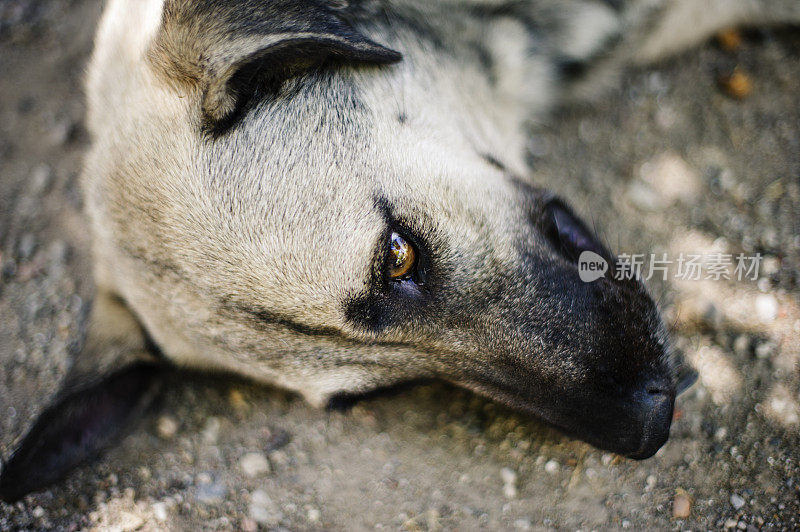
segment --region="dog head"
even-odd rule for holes
[[[284,0],[274,2],[168,1],[131,6],[110,2],[89,74],[89,123],[95,138],[83,179],[87,208],[94,228],[98,286],[120,295],[167,358],[181,365],[231,370],[297,390],[315,405],[414,378],[440,378],[471,389],[539,417],[591,444],[636,458],[650,457],[667,440],[675,395],[675,382],[664,328],[654,303],[639,280],[613,278],[613,265],[607,275],[586,283],[579,276],[578,257],[588,250],[612,266],[614,257],[563,201],[521,179],[518,112],[470,49],[430,42],[401,10],[386,18],[365,16],[367,6],[340,11],[323,2]],[[545,72],[544,61],[531,57],[535,69]],[[546,93],[546,77],[533,88]]]

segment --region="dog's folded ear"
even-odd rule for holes
[[[61,479],[71,470],[96,456],[123,433],[149,406],[158,393],[162,372],[139,325],[121,301],[111,296],[100,295],[95,302],[86,345],[76,356],[61,390],[53,401],[39,416],[8,460],[4,460],[0,474],[0,501],[13,502],[31,492],[39,490]]]
[[[385,64],[400,61],[400,54],[370,40],[343,19],[343,12],[320,0],[166,0],[161,25],[149,53],[150,62],[175,81],[196,83],[202,92],[202,113],[207,126],[213,126],[231,118],[251,94],[252,83],[278,83],[328,58],[335,58],[346,61]]]

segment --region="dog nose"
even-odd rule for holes
[[[635,402],[641,421],[642,433],[639,450],[629,456],[636,459],[645,459],[655,454],[658,450],[668,439],[673,414],[675,391],[672,384],[663,380],[650,380],[635,394]]]

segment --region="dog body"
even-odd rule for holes
[[[88,122],[93,138],[81,184],[93,233],[97,291],[88,338],[67,379],[64,392],[31,431],[0,477],[2,497],[10,500],[52,481],[107,441],[90,435],[99,423],[113,431],[137,412],[151,393],[149,364],[161,356],[178,366],[234,372],[297,391],[315,406],[415,378],[443,378],[528,412],[598,446],[641,459],[651,455],[667,440],[677,382],[665,329],[644,286],[637,279],[579,281],[575,261],[588,250],[611,262],[615,259],[563,202],[526,181],[525,149],[529,127],[545,119],[553,106],[603,92],[627,64],[649,61],[693,43],[726,24],[800,21],[800,8],[792,1],[599,0],[323,2],[310,1],[110,0],[102,21],[88,74]],[[416,261],[402,278],[387,274],[387,251],[397,238],[411,246]],[[90,405],[113,400],[120,408],[97,413]],[[70,439],[90,442],[75,448],[59,443]]]

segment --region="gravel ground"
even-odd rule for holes
[[[345,414],[315,410],[294,396],[224,376],[174,375],[161,405],[98,463],[81,468],[63,483],[13,506],[0,503],[0,529],[337,529],[692,529],[796,530],[800,528],[800,112],[800,37],[787,31],[749,34],[738,51],[726,51],[712,44],[657,67],[628,75],[622,89],[593,106],[556,113],[552,125],[532,139],[531,150],[538,181],[564,194],[594,222],[615,249],[628,253],[762,253],[757,281],[676,281],[654,284],[678,348],[701,375],[698,384],[680,398],[670,442],[651,460],[636,463],[595,449],[470,393],[439,384],[420,386],[395,395],[366,401]],[[86,233],[75,183],[88,139],[82,123],[81,75],[100,8],[96,0],[4,0],[0,7],[0,454],[5,457],[64,376],[69,345],[81,339],[91,296]],[[740,101],[725,94],[718,80],[738,66],[750,79],[753,93]]]

